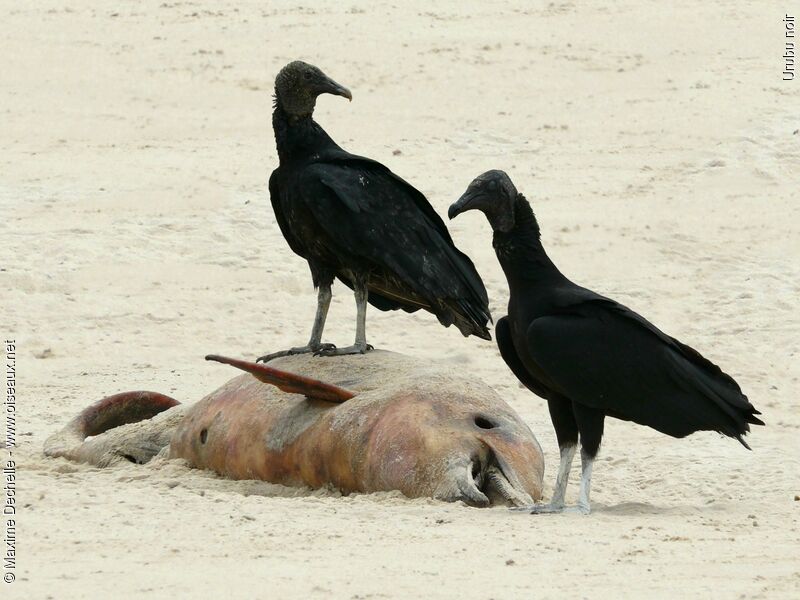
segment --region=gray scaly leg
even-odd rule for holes
[[[594,458],[590,456],[583,448],[581,451],[581,460],[582,464],[581,473],[581,479],[578,503],[576,507],[577,511],[586,514],[590,514],[590,501],[591,479]]]
[[[565,495],[571,467],[576,450],[576,445],[561,448],[560,454],[560,464],[555,486],[550,506],[554,508],[563,508],[565,505]]]
[[[565,497],[567,485],[572,464],[576,450],[576,445],[565,446],[560,449],[560,463],[552,498],[550,504],[537,504],[510,509],[517,511],[523,511],[531,514],[548,513],[556,513],[565,511]]]
[[[366,318],[368,295],[368,290],[365,282],[354,282],[354,296],[356,301],[357,313],[356,330],[355,343],[351,346],[343,348],[322,348],[314,353],[315,355],[326,356],[336,356],[356,354],[363,354],[374,348],[366,342]]]
[[[316,353],[326,349],[332,349],[336,347],[332,344],[323,344],[321,341],[323,331],[332,296],[331,288],[330,284],[319,285],[318,294],[318,301],[316,313],[309,342],[306,346],[290,348],[290,349],[276,352],[259,357],[256,362],[268,362],[273,359],[278,357],[306,353]]]

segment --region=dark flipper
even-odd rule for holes
[[[285,392],[301,394],[314,399],[340,403],[354,397],[355,393],[340,387],[300,375],[277,369],[265,365],[242,360],[215,355],[207,355],[205,360],[208,360],[230,365],[247,372],[251,374],[260,381],[275,386]]]

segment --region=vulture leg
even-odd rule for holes
[[[366,342],[366,316],[368,296],[368,291],[366,281],[354,281],[354,294],[356,302],[357,314],[355,343],[351,346],[342,348],[330,347],[321,347],[319,350],[315,351],[315,355],[326,356],[336,356],[358,354],[363,354],[374,348]]]
[[[564,470],[565,461],[563,451],[561,465],[553,498],[550,504],[542,504],[510,509],[528,512],[532,514],[557,513],[574,513],[586,515],[590,513],[590,497],[591,477],[594,458],[583,448],[581,454],[582,467],[578,503],[573,506],[564,506],[564,494],[569,467]],[[571,449],[570,462],[575,450],[574,445]]]
[[[582,465],[581,470],[581,479],[578,503],[576,507],[577,511],[588,515],[590,511],[590,498],[591,478],[594,459],[585,449],[581,449],[581,456]]]
[[[332,296],[331,287],[331,283],[319,284],[317,308],[311,335],[309,342],[306,346],[290,348],[291,349],[276,352],[259,357],[256,362],[268,362],[273,359],[283,356],[307,353],[317,353],[324,350],[335,349],[333,344],[325,343],[321,343],[321,339]]]
[[[565,497],[567,485],[572,463],[577,446],[573,445],[572,446],[562,447],[560,453],[561,460],[554,490],[550,505],[552,508],[563,508],[565,505]]]
[[[561,465],[559,469],[552,501],[548,504],[536,505],[530,507],[529,513],[553,513],[568,512],[588,515],[590,511],[589,496],[592,485],[592,467],[603,437],[603,429],[605,425],[605,415],[599,410],[573,402],[572,407],[572,414],[580,432],[581,440],[581,486],[578,495],[578,503],[574,506],[564,506],[564,496],[567,486],[567,479],[572,462],[572,458],[575,454],[575,445],[559,444],[561,448]],[[556,438],[560,429],[556,426]]]
[[[572,410],[576,424],[580,430],[581,452],[581,479],[578,502],[575,506],[565,507],[564,500],[567,480],[575,450],[575,445],[561,445],[561,463],[552,502],[547,505],[535,505],[529,508],[528,513],[554,513],[567,512],[585,514],[590,514],[590,493],[593,462],[599,450],[604,428],[604,414],[598,410],[576,403],[572,403]]]
[[[535,504],[511,509],[513,510],[522,511],[532,514],[555,513],[563,512],[567,510],[565,506],[565,497],[567,485],[572,464],[576,449],[576,444],[560,447],[560,463],[556,481],[551,501],[549,504]],[[581,492],[583,492],[583,480],[581,486]],[[581,454],[583,460],[584,455],[583,450]],[[588,490],[587,492],[587,505],[588,503]],[[591,473],[591,465],[588,472]]]

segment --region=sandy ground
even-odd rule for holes
[[[579,9],[573,3],[485,3],[468,15],[462,3],[390,2],[303,3],[50,1],[3,2],[0,183],[3,335],[17,341],[18,494],[16,583],[2,586],[3,598],[431,598],[632,597],[797,598],[800,594],[800,454],[799,367],[800,217],[798,202],[800,81],[781,81],[785,2],[599,2]],[[425,192],[441,215],[475,175],[489,168],[506,168],[535,207],[550,254],[571,278],[624,302],[710,357],[736,377],[769,424],[751,435],[752,452],[713,433],[677,441],[627,423],[611,420],[595,472],[592,516],[535,517],[386,495],[347,497],[249,482],[231,482],[172,463],[102,470],[41,457],[42,441],[85,405],[112,392],[147,387],[193,402],[233,375],[201,360],[207,351],[249,357],[306,341],[315,301],[305,263],[289,251],[272,216],[266,182],[277,161],[270,121],[272,81],[279,67],[297,57],[313,62],[354,92],[354,102],[322,97],[316,118],[346,149],[381,160]],[[558,452],[544,402],[519,387],[492,344],[440,327],[432,316],[372,311],[367,332],[375,346],[437,359],[475,373],[499,391],[531,425],[547,454],[546,493],[551,489]],[[503,315],[508,294],[483,217],[474,213],[451,224],[456,242],[473,257],[488,286],[494,315]],[[347,345],[353,335],[353,295],[338,285],[325,339]]]

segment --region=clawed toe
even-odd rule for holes
[[[356,344],[343,348],[321,348],[313,353],[316,356],[321,356],[326,357],[350,355],[363,354],[374,349],[372,345],[368,344]]]
[[[264,355],[255,360],[257,362],[266,363],[276,358],[301,354],[313,353],[315,355],[325,352],[331,351],[336,349],[335,345],[331,343],[322,343],[314,346],[309,345],[301,347],[297,347]]]
[[[589,506],[580,503],[574,506],[570,506],[547,504],[535,504],[518,507],[513,507],[509,510],[516,512],[522,512],[528,514],[559,514],[563,513],[588,515],[591,512]]]
[[[284,351],[280,351],[260,356],[256,359],[256,363],[266,363],[278,357],[287,356],[291,354],[291,350],[286,350]]]
[[[522,512],[529,514],[551,514],[561,512],[565,507],[548,504],[539,503],[523,506],[510,508],[511,511]]]
[[[327,357],[359,354],[363,354],[374,349],[372,345],[368,344],[356,344],[343,348],[337,348],[336,344],[328,343],[321,343],[313,346],[309,345],[301,347],[297,347],[264,355],[255,360],[259,363],[266,363],[274,359],[285,356],[311,353],[315,356]]]
[[[337,346],[332,343],[323,343],[313,352],[314,356],[323,356],[328,355],[325,353],[333,352],[337,350]]]

